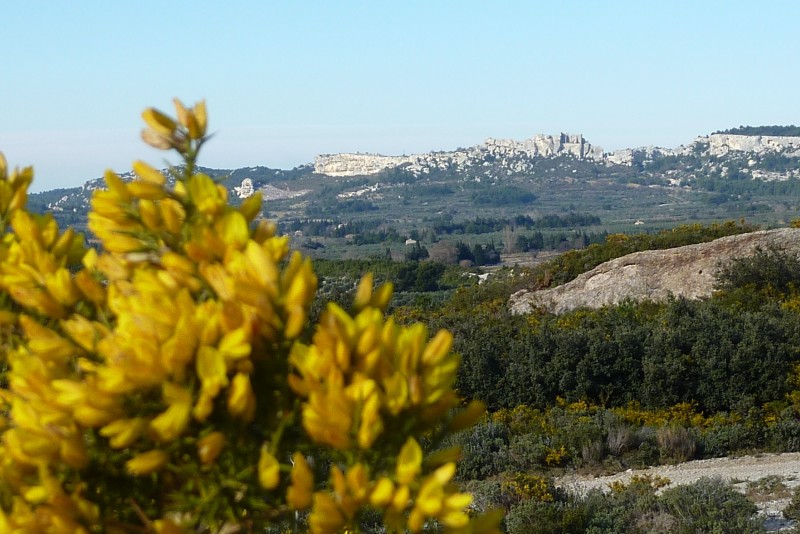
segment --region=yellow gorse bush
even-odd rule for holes
[[[392,292],[390,284],[374,289],[371,275],[363,277],[351,314],[331,303],[316,326],[307,324],[318,284],[309,259],[290,251],[288,238],[276,235],[276,226],[258,218],[263,200],[255,194],[237,207],[229,205],[225,188],[196,169],[197,154],[208,137],[205,103],[189,108],[175,100],[175,118],[152,108],[145,111],[143,139],[155,148],[177,151],[183,164],[164,173],[143,162],[134,162],[135,181],[127,182],[107,171],[107,189],[94,193],[88,226],[102,245],[98,250],[85,247],[83,235],[59,230],[51,215],[34,215],[24,210],[32,169],[10,171],[0,156],[0,222],[4,229],[0,252],[0,331],[3,365],[8,367],[0,394],[0,532],[36,533],[253,531],[270,526],[309,529],[313,533],[357,532],[366,514],[379,515],[389,530],[419,532],[432,520],[449,532],[498,532],[499,516],[470,517],[471,498],[452,483],[459,451],[446,449],[426,455],[422,446],[434,451],[446,436],[478,421],[484,408],[476,402],[461,410],[452,387],[459,362],[446,331],[430,338],[423,325],[400,326],[384,314]]]

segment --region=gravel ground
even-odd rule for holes
[[[633,476],[646,474],[668,478],[671,482],[668,487],[693,483],[703,477],[720,478],[733,483],[735,488],[744,493],[749,482],[754,482],[769,476],[778,476],[790,491],[800,485],[800,453],[787,453],[699,460],[675,465],[659,466],[641,470],[631,470],[607,476],[593,477],[589,475],[567,475],[556,479],[556,486],[581,494],[591,489],[599,488],[607,491],[610,483],[617,481],[628,483]],[[789,503],[790,497],[769,496],[761,502],[755,502],[759,507],[759,513],[765,516],[765,525],[770,532],[776,532],[793,527],[793,522],[784,519],[781,512]]]

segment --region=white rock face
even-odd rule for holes
[[[429,172],[433,168],[445,168],[483,162],[488,155],[498,158],[548,156],[571,155],[580,159],[602,159],[603,153],[602,148],[593,146],[581,134],[573,135],[563,133],[557,136],[545,135],[537,135],[528,140],[522,141],[489,138],[483,144],[461,150],[445,152],[435,152],[405,156],[388,156],[373,154],[355,154],[349,153],[320,155],[315,158],[314,169],[316,173],[332,176],[350,176],[375,174],[384,170],[406,164],[412,172],[423,173]]]
[[[712,134],[708,136],[700,136],[696,138],[688,145],[682,145],[676,148],[667,148],[650,146],[646,147],[621,149],[605,156],[605,161],[610,164],[631,165],[635,154],[641,154],[645,159],[649,159],[658,154],[665,156],[683,156],[690,155],[699,146],[703,155],[710,156],[724,156],[732,152],[737,152],[755,154],[761,154],[770,152],[781,153],[788,157],[800,157],[800,137],[780,136],[757,136],[722,134]],[[751,167],[756,161],[751,160]]]
[[[238,197],[243,199],[248,198],[254,193],[254,189],[252,179],[248,178],[244,178],[241,183],[239,187],[235,187],[233,188]]]
[[[718,156],[722,156],[727,154],[732,151],[752,153],[775,152],[785,152],[787,156],[800,157],[800,137],[780,136],[756,136],[721,134],[711,134],[707,139],[709,146],[708,150],[711,155]]]
[[[512,295],[509,304],[512,313],[520,314],[530,313],[538,307],[554,313],[562,313],[583,307],[594,308],[618,304],[627,299],[638,300],[664,300],[670,295],[694,299],[710,296],[719,264],[750,255],[758,248],[767,249],[772,245],[800,255],[800,229],[785,228],[723,237],[714,241],[670,249],[639,252],[620,257],[602,264],[561,286],[541,291],[522,290]]]
[[[331,176],[350,176],[375,174],[386,169],[392,168],[405,163],[414,163],[418,156],[386,156],[374,154],[353,154],[343,153],[322,155],[315,157],[314,171],[319,174],[325,174]]]
[[[603,152],[601,148],[592,146],[581,134],[572,135],[563,133],[557,137],[549,135],[537,135],[530,139],[524,141],[488,139],[483,145],[489,152],[495,155],[503,155],[521,153],[530,156],[537,156],[552,157],[565,154],[569,154],[581,159],[599,159],[603,157]]]

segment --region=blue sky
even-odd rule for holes
[[[289,1],[164,2],[38,1],[5,3],[0,20],[0,52],[4,60],[0,88],[0,148],[12,165],[34,165],[37,177],[33,190],[76,186],[110,168],[125,172],[135,158],[160,164],[165,157],[140,143],[141,110],[148,105],[170,110],[174,95],[189,103],[206,98],[214,140],[208,144],[200,163],[221,169],[260,165],[286,168],[312,161],[315,154],[348,151],[402,154],[475,145],[488,137],[526,139],[537,133],[579,132],[606,150],[645,145],[678,146],[697,135],[742,124],[800,124],[800,1],[475,1],[333,2]]]

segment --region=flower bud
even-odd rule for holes
[[[208,465],[214,462],[224,448],[225,442],[225,435],[221,432],[215,431],[198,440],[197,444],[198,456],[203,465]]]
[[[128,473],[138,476],[146,475],[159,470],[167,463],[168,459],[166,452],[156,449],[139,454],[126,462],[125,466]]]

